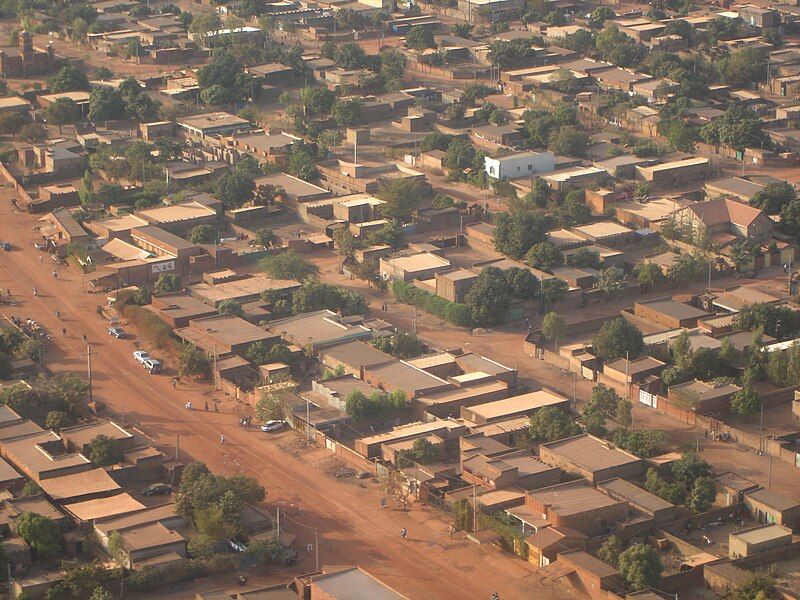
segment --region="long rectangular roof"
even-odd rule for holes
[[[585,468],[590,471],[596,471],[641,461],[639,457],[620,449],[605,441],[588,434],[580,435],[548,443],[541,445],[549,450],[562,456],[574,464]]]

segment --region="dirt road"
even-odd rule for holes
[[[0,288],[10,288],[21,304],[5,314],[36,318],[48,328],[53,339],[46,349],[46,363],[54,370],[72,370],[85,374],[85,348],[80,336],[85,333],[92,344],[94,395],[128,423],[138,424],[168,450],[173,448],[179,435],[183,460],[203,459],[213,471],[229,474],[238,472],[255,477],[268,489],[268,503],[289,507],[289,516],[299,523],[319,529],[321,564],[359,564],[410,598],[443,599],[488,598],[496,590],[505,599],[550,598],[560,591],[537,586],[529,564],[492,551],[480,549],[462,539],[450,540],[447,523],[430,509],[398,510],[379,508],[382,491],[377,484],[354,485],[339,482],[315,468],[315,463],[329,456],[322,450],[293,454],[279,447],[284,441],[262,433],[243,431],[237,425],[237,406],[232,401],[221,405],[221,413],[184,410],[184,403],[191,398],[195,406],[203,404],[203,387],[180,385],[173,390],[169,375],[149,376],[132,360],[133,342],[110,338],[94,307],[104,298],[83,293],[79,274],[59,266],[57,280],[52,277],[53,264],[46,255],[41,264],[32,245],[36,217],[14,211],[10,201],[14,192],[7,187],[0,189],[0,217],[4,223],[1,235],[15,246],[12,252],[0,253]],[[288,529],[298,535],[301,549],[313,540],[313,533],[298,525]],[[305,573],[313,567],[311,557],[304,557],[298,570]],[[406,526],[410,537],[403,542],[398,532]],[[32,286],[37,286],[39,297],[32,297]],[[60,310],[63,321],[56,320],[55,311]],[[220,445],[220,433],[225,435],[225,445]],[[67,328],[67,337],[61,334],[61,327]]]

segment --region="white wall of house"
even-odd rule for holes
[[[553,172],[555,165],[555,157],[553,152],[526,152],[492,158],[493,157],[485,157],[485,172],[491,177],[502,180],[530,177],[539,174]]]

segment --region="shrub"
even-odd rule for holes
[[[155,347],[164,350],[174,350],[176,345],[176,341],[169,326],[151,311],[136,305],[129,305],[122,307],[121,312],[122,316],[135,326],[140,334],[151,344]]]
[[[392,292],[399,302],[415,306],[431,314],[458,326],[471,326],[473,323],[470,309],[464,304],[453,303],[418,288],[410,284],[400,281],[396,281],[391,285]]]

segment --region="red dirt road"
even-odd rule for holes
[[[85,373],[85,348],[80,338],[85,332],[93,346],[94,396],[130,424],[137,424],[169,452],[179,435],[183,460],[203,460],[216,472],[231,474],[237,472],[256,477],[268,489],[268,504],[294,507],[287,512],[293,520],[320,529],[320,564],[359,564],[411,599],[488,599],[494,590],[504,599],[548,598],[565,595],[563,589],[538,585],[532,566],[495,551],[475,547],[461,537],[451,541],[447,522],[432,510],[416,508],[407,512],[379,508],[382,492],[377,484],[341,483],[314,466],[329,455],[322,449],[292,454],[279,446],[291,441],[291,433],[276,438],[259,432],[246,432],[237,427],[237,408],[232,401],[220,405],[221,413],[184,410],[184,402],[191,399],[196,408],[204,403],[202,386],[171,386],[169,375],[148,376],[132,358],[133,342],[109,338],[105,323],[94,310],[105,298],[83,292],[81,278],[74,270],[58,266],[58,279],[52,278],[53,264],[47,255],[41,264],[32,244],[36,217],[14,211],[10,201],[14,192],[8,187],[0,188],[0,236],[14,245],[13,251],[0,254],[0,288],[10,288],[20,304],[4,313],[34,318],[46,326],[53,340],[46,349],[45,361],[51,369]],[[314,539],[312,532],[291,524],[286,528],[299,536],[299,549]],[[298,572],[313,570],[312,559],[303,557]],[[410,537],[403,542],[399,534],[401,527],[407,527]],[[39,297],[32,297],[32,286],[37,286]],[[55,311],[61,311],[63,322],[56,320]],[[219,434],[225,434],[225,445],[220,445]],[[67,328],[67,337],[61,335],[61,327]]]

